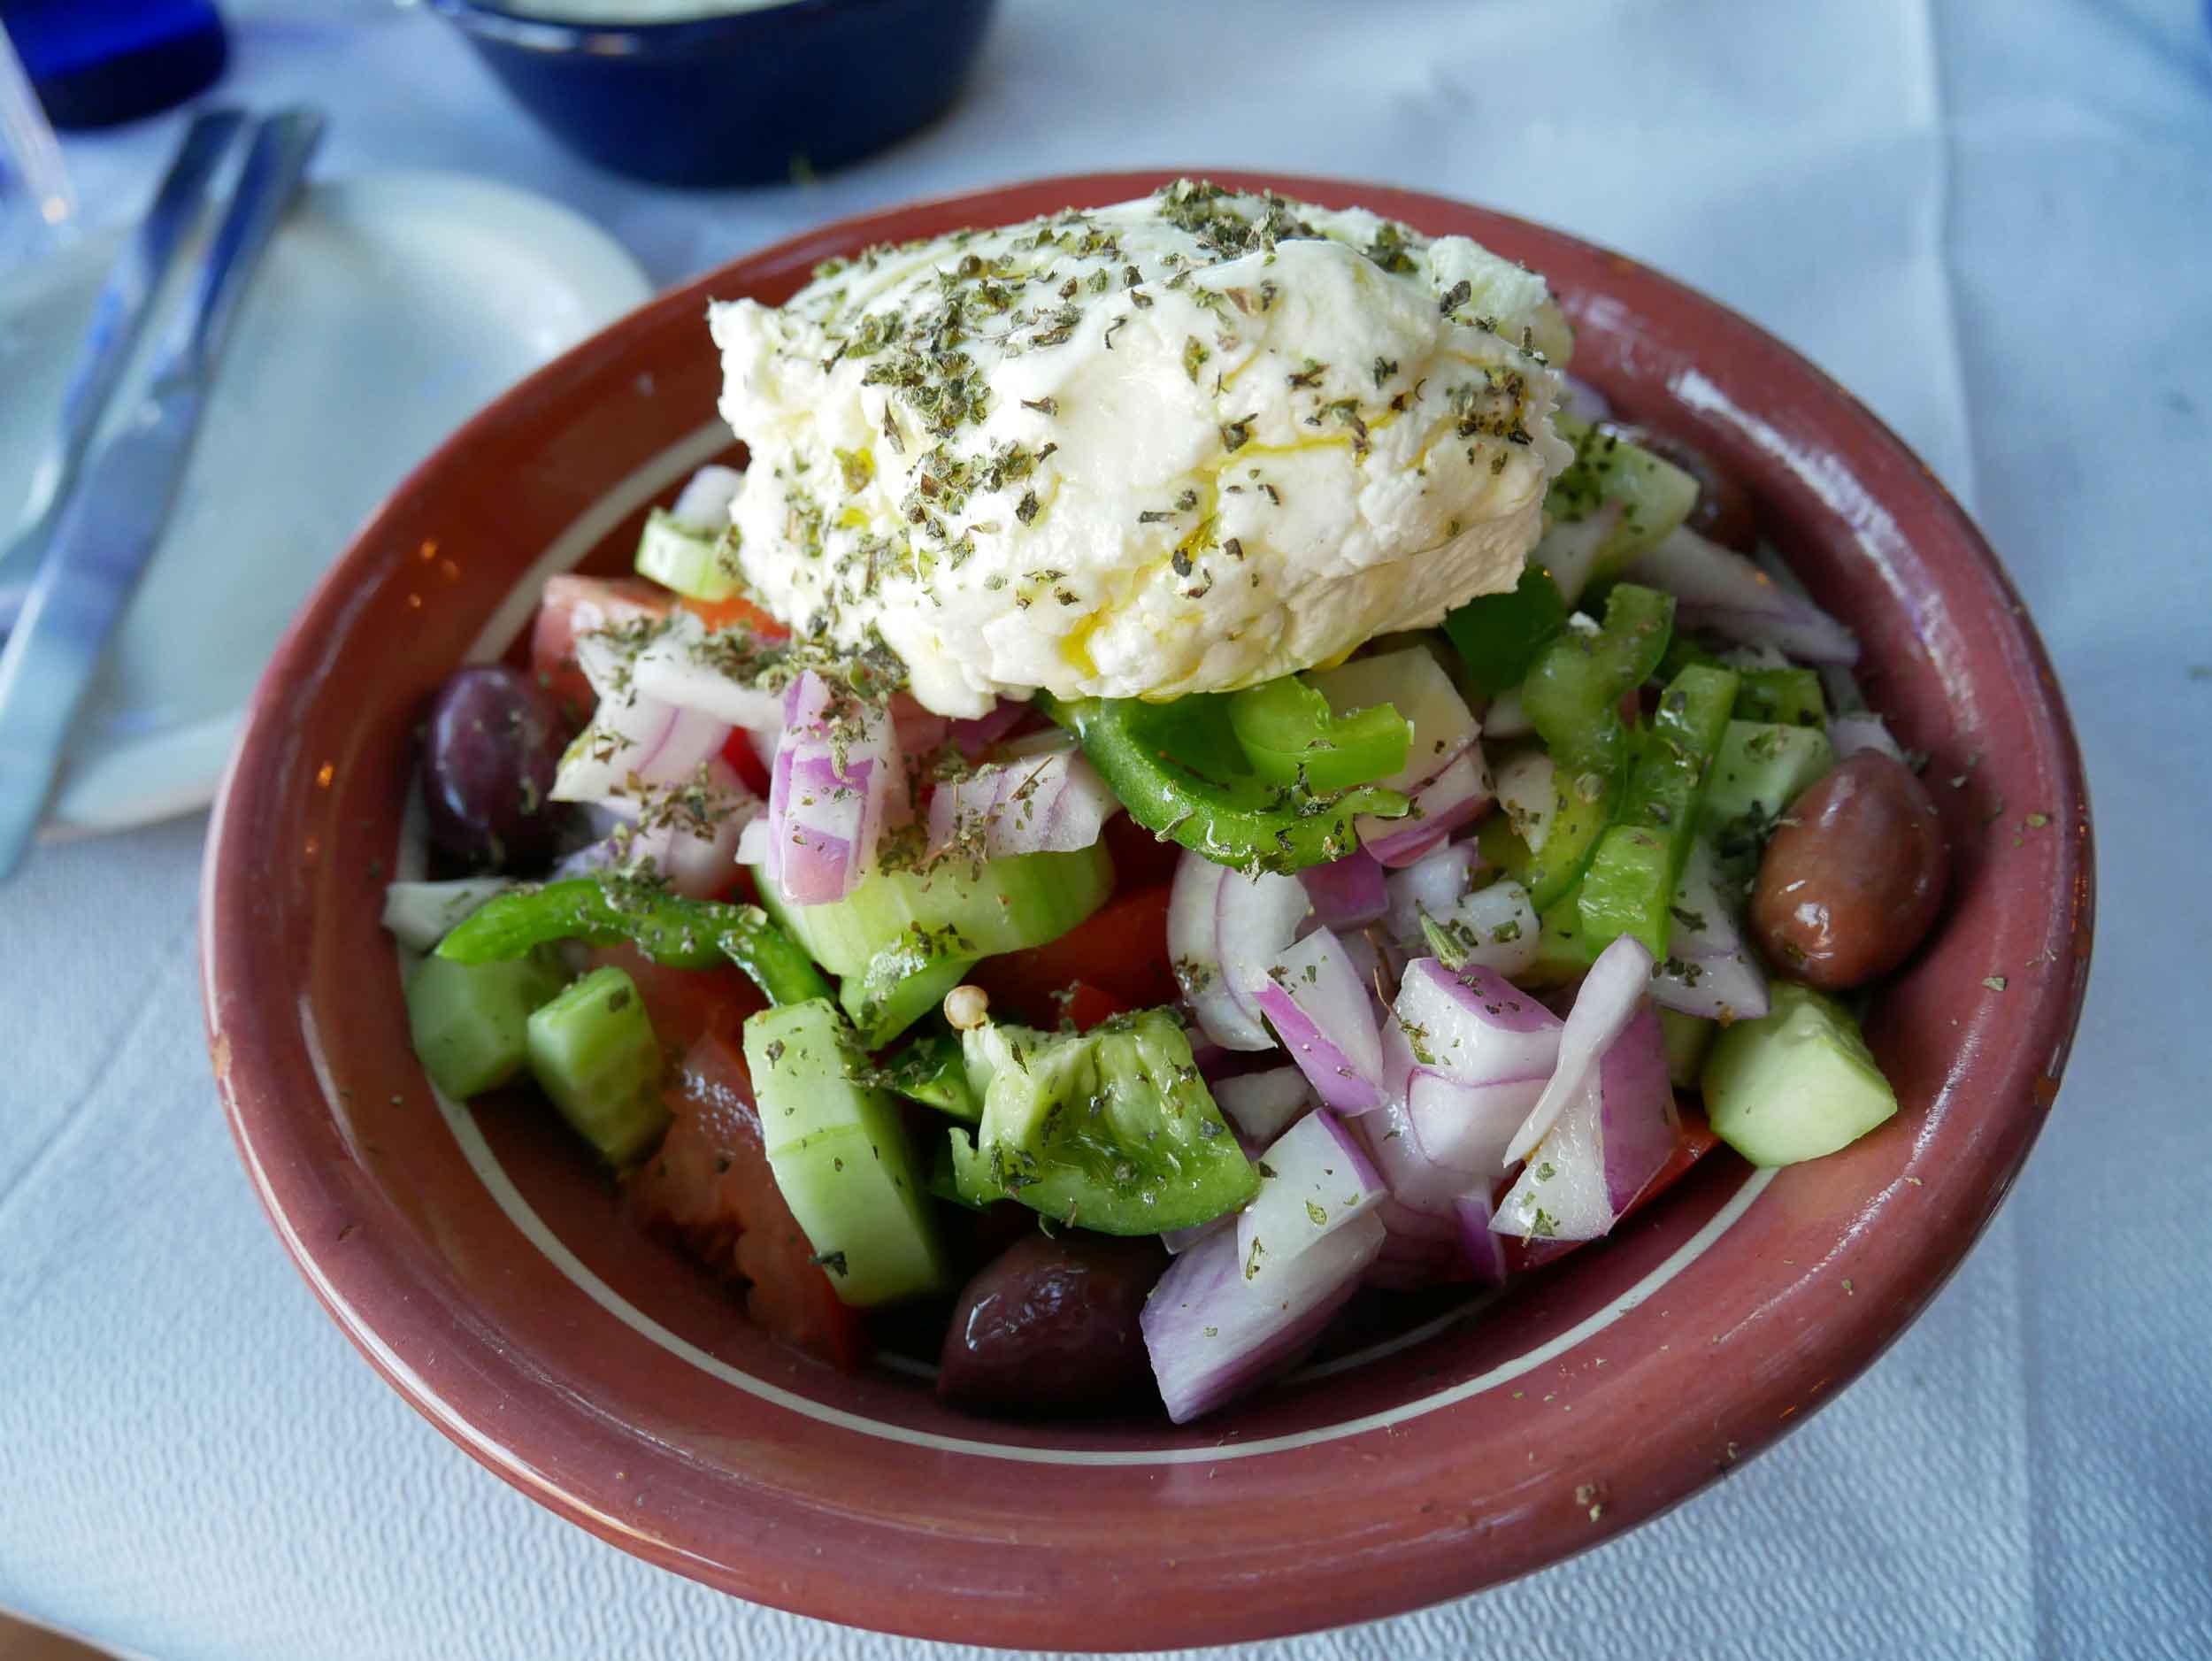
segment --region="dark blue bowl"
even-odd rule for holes
[[[836,166],[885,147],[935,118],[951,105],[973,63],[996,0],[796,0],[695,20],[642,25],[556,22],[526,18],[475,0],[430,0],[434,7],[456,25],[518,102],[569,148],[611,170],[659,182],[708,186],[779,181]]]

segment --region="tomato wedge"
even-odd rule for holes
[[[1171,1004],[1179,996],[1167,952],[1165,923],[1170,888],[1161,885],[1117,894],[1104,907],[1057,939],[1040,946],[986,959],[976,966],[970,979],[990,993],[994,1008],[1037,1026],[1054,1027],[1062,1015],[1054,996],[1078,987],[1109,1001],[1121,1011]]]
[[[717,601],[708,601],[682,596],[676,603],[703,620],[710,629],[743,628],[767,640],[788,639],[791,630],[757,603],[741,595]]]
[[[781,1196],[764,1151],[760,1123],[738,1035],[741,1022],[726,1004],[685,1054],[667,1100],[674,1119],[661,1147],[628,1180],[629,1198],[648,1225],[672,1234],[720,1278],[744,1284],[747,1312],[757,1325],[842,1368],[857,1367],[872,1351],[863,1317],[841,1302]]]
[[[640,578],[602,578],[568,573],[547,579],[533,624],[530,643],[530,667],[534,678],[580,720],[593,709],[596,696],[574,660],[574,641],[579,634],[640,619],[664,618],[671,608],[672,596],[658,585]]]

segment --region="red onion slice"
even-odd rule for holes
[[[820,675],[810,669],[793,682],[787,694],[784,723],[772,767],[768,816],[767,864],[779,889],[795,904],[823,904],[843,898],[872,866],[895,784],[903,787],[903,767],[890,720],[882,710],[846,695],[841,703]]]
[[[711,714],[670,704],[633,690],[602,698],[591,723],[563,755],[550,795],[555,801],[614,804],[635,797],[638,786],[664,785],[690,778],[703,763],[718,758],[732,728]]]
[[[1248,1280],[1272,1282],[1295,1257],[1376,1209],[1386,1196],[1385,1185],[1371,1160],[1335,1114],[1322,1107],[1304,1116],[1267,1147],[1259,1163],[1264,1175],[1259,1194],[1236,1216],[1236,1260]]]
[[[980,717],[954,719],[948,723],[947,737],[965,757],[972,762],[1015,728],[1030,711],[1029,704],[1002,697],[989,712]]]
[[[1094,845],[1121,804],[1082,753],[1070,745],[1032,757],[983,765],[964,777],[940,784],[930,801],[928,844],[933,856],[955,849],[963,854],[990,857],[1047,851],[1073,851]]]
[[[1247,1281],[1237,1258],[1235,1232],[1222,1228],[1180,1253],[1153,1290],[1139,1322],[1163,1399],[1172,1422],[1186,1423],[1255,1388],[1303,1353],[1349,1297],[1384,1243],[1384,1225],[1371,1214],[1339,1229],[1259,1282]]]
[[[1509,1144],[1504,1164],[1524,1160],[1593,1074],[1601,1057],[1634,1015],[1650,980],[1654,963],[1651,951],[1633,937],[1624,934],[1601,951],[1582,982],[1560,1035],[1558,1064],[1541,1097]]]
[[[1392,872],[1386,880],[1386,906],[1383,920],[1391,938],[1425,956],[1427,950],[1419,919],[1424,910],[1432,917],[1443,915],[1471,889],[1475,876],[1485,865],[1471,842],[1440,846],[1402,869]]]
[[[1863,750],[1872,750],[1901,762],[1905,756],[1880,717],[1866,711],[1837,715],[1827,723],[1826,732],[1838,760]]]
[[[730,507],[742,482],[742,473],[720,465],[707,465],[694,473],[668,511],[671,518],[687,527],[719,532],[730,523]]]
[[[1532,1155],[1490,1226],[1500,1234],[1529,1238],[1581,1240],[1597,1238],[1607,1233],[1670,1158],[1680,1139],[1680,1128],[1666,1073],[1662,1035],[1655,1013],[1647,1006],[1621,1031]]]
[[[1454,973],[1432,957],[1409,963],[1396,1003],[1394,1026],[1408,1046],[1414,1065],[1463,1085],[1485,1085],[1550,1076],[1561,1063],[1563,1042],[1568,1028],[1535,998],[1517,989],[1494,971],[1477,965]]]
[[[1321,928],[1295,942],[1279,954],[1256,988],[1256,1001],[1324,1103],[1345,1112],[1360,1113],[1381,1104],[1381,1043],[1367,988],[1333,932]]]
[[[1460,898],[1433,919],[1448,936],[1463,966],[1485,967],[1509,977],[1519,975],[1534,965],[1540,955],[1541,923],[1525,887],[1509,879],[1502,879]]]
[[[1601,551],[1612,535],[1625,509],[1620,500],[1608,500],[1577,521],[1553,521],[1529,556],[1529,563],[1547,569],[1569,604],[1578,600],[1587,583]]]
[[[1364,814],[1356,820],[1356,830],[1366,851],[1385,866],[1402,867],[1413,864],[1487,811],[1492,802],[1491,781],[1480,745],[1470,742],[1438,774],[1414,792],[1408,815],[1394,820]]]
[[[1210,1234],[1225,1229],[1233,1233],[1234,1213],[1225,1213],[1206,1222],[1182,1228],[1165,1230],[1159,1235],[1162,1244],[1171,1256],[1182,1253]]]
[[[1746,943],[1729,900],[1722,892],[1710,848],[1701,839],[1693,845],[1675,900],[1668,957],[1659,965],[1651,986],[1655,1002],[1679,1012],[1707,1019],[1757,1019],[1770,1012],[1770,996],[1765,973]]]
[[[1297,873],[1313,907],[1314,919],[1319,926],[1340,932],[1362,928],[1384,916],[1387,901],[1383,866],[1362,850],[1329,863],[1308,867]]]
[[[1202,1032],[1225,1049],[1249,1051],[1273,1049],[1275,1041],[1263,1024],[1256,995],[1269,965],[1293,940],[1310,905],[1305,889],[1295,878],[1271,873],[1248,876],[1185,850],[1179,861],[1167,917],[1168,949],[1186,997]]]
[[[781,725],[786,693],[739,680],[715,660],[709,631],[697,617],[680,610],[672,615],[665,627],[638,651],[630,665],[630,684],[644,696],[711,715],[727,725],[752,731],[774,731]]]
[[[680,794],[672,801],[649,794],[642,804],[651,822],[640,829],[624,819],[607,835],[564,858],[554,870],[558,879],[618,866],[635,867],[649,860],[674,892],[694,898],[718,897],[727,888],[734,872],[743,833],[758,819],[761,804],[718,755],[702,765],[703,778],[676,788]]]
[[[1495,1212],[1488,1192],[1476,1191],[1461,1196],[1455,1203],[1454,1215],[1458,1229],[1458,1241],[1470,1276],[1478,1284],[1493,1286],[1503,1284],[1508,1273],[1504,1240],[1492,1227]]]
[[[1664,590],[1678,598],[1676,626],[1680,631],[1708,631],[1748,644],[1778,648],[1809,664],[1848,665],[1857,660],[1859,647],[1851,632],[1803,596],[1780,586],[1754,561],[1685,528],[1678,528],[1629,568],[1625,578]]]
[[[1304,1075],[1296,1066],[1285,1066],[1218,1080],[1210,1087],[1216,1103],[1241,1137],[1266,1145],[1311,1107],[1314,1098]]]
[[[1554,764],[1548,754],[1540,750],[1530,750],[1512,757],[1500,766],[1495,778],[1496,796],[1515,833],[1533,854],[1541,851],[1558,804]]]

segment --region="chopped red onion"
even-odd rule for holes
[[[1655,1012],[1647,1006],[1617,1035],[1531,1157],[1490,1225],[1496,1232],[1525,1238],[1586,1240],[1606,1234],[1671,1157],[1680,1139],[1680,1127],[1666,1073],[1663,1038]]]
[[[1535,998],[1513,987],[1494,971],[1475,965],[1455,973],[1432,957],[1409,963],[1396,1003],[1394,1026],[1408,1044],[1413,1065],[1463,1085],[1485,1085],[1550,1076],[1560,1063],[1566,1027]]]
[[[1623,934],[1601,951],[1581,983],[1559,1037],[1558,1063],[1539,1102],[1512,1139],[1505,1156],[1506,1165],[1523,1160],[1548,1131],[1568,1103],[1593,1075],[1600,1058],[1637,1011],[1650,980],[1654,962],[1650,950],[1632,935]]]
[[[1094,845],[1121,804],[1089,762],[1071,743],[1030,757],[982,765],[965,776],[940,784],[930,800],[928,847],[933,855],[954,848],[990,857],[1047,851],[1072,851]]]
[[[753,731],[772,731],[780,725],[785,699],[783,692],[740,681],[714,661],[712,654],[701,650],[710,639],[709,631],[695,615],[680,610],[629,661],[629,686],[645,696],[710,715],[726,725]],[[580,664],[588,660],[580,647]]]
[[[1528,563],[1548,571],[1562,595],[1571,605],[1578,600],[1587,583],[1604,544],[1610,539],[1624,511],[1624,503],[1609,499],[1578,520],[1552,523],[1530,554]]]
[[[1479,854],[1471,842],[1440,846],[1385,879],[1387,901],[1384,921],[1389,936],[1425,956],[1427,950],[1419,919],[1424,911],[1432,917],[1446,913],[1471,887],[1475,875],[1485,867]]]
[[[570,746],[561,759],[550,797],[564,802],[617,803],[636,796],[636,787],[668,784],[690,778],[701,765],[718,757],[731,731],[730,725],[710,714],[668,704],[632,688],[602,697],[590,725]]]
[[[738,862],[743,834],[760,816],[761,803],[718,755],[702,764],[700,780],[680,787],[680,802],[657,804],[650,827],[636,829],[629,818],[619,819],[606,836],[565,857],[553,874],[564,878],[615,867],[635,867],[649,860],[675,892],[694,898],[718,897],[728,888]]]
[[[1164,1247],[1171,1256],[1180,1254],[1211,1234],[1225,1229],[1233,1232],[1234,1213],[1226,1213],[1205,1222],[1186,1227],[1162,1231],[1159,1237]]]
[[[1529,737],[1534,735],[1534,726],[1525,712],[1520,687],[1507,689],[1493,698],[1482,716],[1483,736],[1488,741],[1504,741]]]
[[[1310,906],[1305,889],[1294,877],[1266,873],[1248,876],[1187,850],[1179,857],[1167,916],[1168,950],[1200,1029],[1225,1049],[1250,1051],[1271,1049],[1275,1042],[1263,1025],[1256,995],[1269,965],[1291,942]]]
[[[694,473],[668,511],[671,518],[687,527],[719,532],[730,523],[730,507],[742,482],[742,473],[720,465],[709,465]]]
[[[949,719],[928,710],[908,692],[895,693],[889,702],[889,712],[902,756],[919,761],[933,755],[947,743],[951,723]]]
[[[1259,1194],[1237,1215],[1236,1258],[1248,1280],[1270,1282],[1300,1255],[1377,1208],[1386,1196],[1384,1182],[1370,1158],[1336,1115],[1323,1107],[1308,1113],[1267,1147],[1259,1162],[1264,1176]]]
[[[1502,1285],[1508,1273],[1504,1240],[1493,1229],[1494,1210],[1488,1192],[1479,1190],[1462,1195],[1455,1203],[1454,1213],[1458,1227],[1460,1246],[1471,1276],[1479,1285]]]
[[[1014,729],[1030,711],[1029,704],[1002,697],[990,711],[980,717],[950,720],[946,736],[972,762]]]
[[[1863,750],[1872,750],[1901,762],[1905,757],[1880,717],[1867,711],[1837,715],[1827,723],[1826,733],[1839,760]]]
[[[1202,1239],[1178,1257],[1150,1295],[1139,1320],[1162,1397],[1172,1422],[1186,1423],[1255,1388],[1302,1355],[1353,1293],[1383,1244],[1384,1225],[1371,1214],[1335,1231],[1258,1283],[1246,1280],[1237,1257],[1235,1234],[1224,1228]]]
[[[1265,1145],[1309,1110],[1314,1098],[1304,1075],[1296,1066],[1283,1066],[1219,1080],[1210,1088],[1217,1104],[1240,1134]]]
[[[1710,632],[1747,644],[1775,647],[1810,665],[1848,665],[1857,660],[1859,647],[1850,632],[1807,597],[1780,585],[1755,562],[1683,527],[1676,530],[1628,568],[1627,580],[1647,584],[1677,596],[1677,630]]]
[[[1514,832],[1533,854],[1541,851],[1558,804],[1552,757],[1540,749],[1527,750],[1509,759],[1499,767],[1495,780],[1496,796]]]
[[[1461,898],[1432,919],[1451,942],[1455,954],[1464,965],[1489,968],[1509,977],[1518,975],[1533,966],[1540,955],[1540,921],[1525,887],[1509,879],[1502,879]]]
[[[1651,988],[1655,1001],[1663,1006],[1703,1019],[1760,1019],[1770,1011],[1770,996],[1765,973],[1747,945],[1729,900],[1722,892],[1710,849],[1701,838],[1693,844],[1674,902],[1668,957],[1657,967]]]
[[[846,695],[843,706],[820,675],[809,669],[790,685],[771,776],[767,864],[779,889],[795,904],[814,904],[841,899],[872,866],[895,784],[903,796],[903,768],[891,722],[881,709]]]
[[[1603,394],[1589,382],[1571,373],[1562,373],[1560,376],[1561,391],[1560,410],[1587,425],[1595,425],[1610,418],[1613,408]]]
[[[1340,932],[1363,927],[1384,916],[1386,901],[1384,868],[1364,850],[1357,850],[1330,863],[1307,867],[1297,873],[1310,900],[1317,925]]]
[[[1382,1103],[1380,1041],[1369,992],[1333,932],[1322,928],[1302,937],[1280,952],[1257,985],[1255,1000],[1324,1103],[1350,1114],[1367,1111]]]
[[[1446,842],[1455,832],[1479,818],[1492,804],[1491,782],[1481,746],[1471,741],[1439,773],[1413,794],[1409,812],[1402,819],[1390,819],[1365,814],[1356,820],[1356,829],[1366,850],[1385,866],[1402,867],[1411,865]]]

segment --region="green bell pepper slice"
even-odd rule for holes
[[[1664,655],[1672,629],[1673,598],[1640,585],[1620,583],[1609,595],[1603,627],[1594,635],[1570,629],[1543,650],[1523,687],[1523,707],[1553,760],[1556,791],[1554,812],[1540,850],[1532,856],[1528,880],[1532,902],[1540,913],[1565,896],[1586,869],[1605,829],[1617,818],[1634,759],[1634,734],[1619,714],[1620,700],[1647,680]]]
[[[686,899],[636,878],[581,877],[511,890],[488,902],[444,936],[435,955],[464,965],[502,961],[521,956],[541,945],[572,938],[593,945],[634,944],[656,964],[698,970],[732,962],[749,976],[773,1004],[787,1004],[830,996],[831,988],[808,955],[757,907]]]
[[[1734,671],[1695,665],[1681,672],[1664,689],[1647,728],[1640,736],[1636,763],[1616,823],[1605,831],[1583,876],[1578,904],[1586,944],[1599,950],[1623,934],[1633,934],[1660,959],[1665,958],[1671,926],[1671,908],[1696,829],[1706,782],[1739,696],[1740,678]]]
[[[1302,784],[1315,791],[1333,791],[1375,782],[1400,773],[1408,765],[1412,727],[1389,703],[1336,716],[1324,694],[1297,675],[1287,675],[1231,695],[1226,707],[1230,724],[1253,773],[1278,786]]]
[[[1360,815],[1402,818],[1410,808],[1405,795],[1371,784],[1320,792],[1310,781],[1274,782],[1255,772],[1229,719],[1229,695],[1194,695],[1161,704],[1138,699],[1060,699],[1041,691],[1033,700],[1043,713],[1076,735],[1086,754],[1136,823],[1215,862],[1247,871],[1289,872],[1340,858],[1358,846],[1355,823]]]
[[[1540,657],[1565,630],[1570,608],[1548,570],[1532,563],[1525,567],[1516,588],[1509,592],[1477,596],[1448,614],[1443,627],[1476,690],[1493,697],[1525,681]]]

